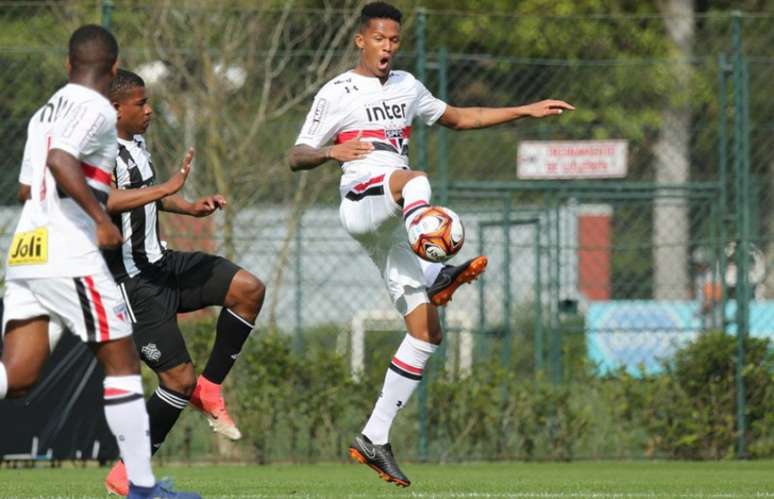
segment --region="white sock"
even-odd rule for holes
[[[419,340],[407,334],[401,344],[391,362],[386,374],[384,385],[380,396],[376,403],[372,413],[362,432],[372,443],[381,445],[389,442],[389,431],[394,419],[400,408],[404,407],[421,380],[423,370],[427,361],[438,346]]]
[[[425,277],[426,286],[430,286],[434,283],[440,272],[443,268],[445,264],[434,262],[430,262],[421,258],[418,258],[423,272]]]
[[[0,400],[4,399],[7,394],[8,387],[7,372],[4,364],[0,361]]]
[[[402,189],[403,205],[403,212],[404,222],[407,229],[416,216],[422,212],[424,207],[428,207],[431,197],[431,187],[427,177],[423,175],[414,178],[407,182]]]
[[[127,473],[128,479],[132,484],[143,487],[149,487],[155,485],[155,479],[151,467],[151,452],[149,426],[149,420],[143,395],[141,375],[129,375],[127,376],[106,376],[104,380],[105,415],[109,427],[116,438]]]

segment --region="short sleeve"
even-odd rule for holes
[[[19,184],[32,185],[33,166],[32,165],[32,146],[28,136],[25,146],[24,153],[21,165],[20,173],[18,179]]]
[[[99,104],[92,102],[84,102],[70,112],[67,117],[57,122],[52,131],[50,149],[60,149],[79,159],[94,153],[104,146],[103,134],[108,130],[115,127],[115,119],[111,124],[111,117]]]
[[[341,111],[329,94],[326,94],[321,90],[316,96],[299,135],[295,143],[296,145],[303,144],[318,148],[330,142],[340,127],[341,117]]]
[[[428,126],[433,125],[443,114],[446,110],[447,104],[443,101],[433,96],[427,88],[418,80],[416,80],[417,104],[417,116]]]

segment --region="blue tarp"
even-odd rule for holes
[[[588,308],[585,322],[587,347],[590,358],[597,364],[601,374],[623,367],[631,374],[636,375],[643,369],[647,374],[661,371],[661,360],[670,358],[676,350],[696,337],[702,329],[699,301],[620,300],[619,301],[593,302]],[[774,337],[774,301],[758,301],[750,304],[750,335],[758,337]],[[737,305],[732,301],[727,304],[725,312],[727,321],[733,321]],[[737,330],[735,324],[731,323],[727,331],[732,334]]]

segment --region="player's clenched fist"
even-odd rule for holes
[[[97,245],[101,248],[105,248],[107,249],[119,247],[123,241],[122,235],[116,224],[115,226],[109,218],[105,220],[97,223],[96,227]]]
[[[353,140],[332,146],[329,149],[328,155],[332,158],[342,163],[363,158],[374,149],[373,144],[361,140],[362,134],[362,130]]]

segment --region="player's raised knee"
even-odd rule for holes
[[[427,173],[423,171],[407,170],[395,170],[392,174],[390,178],[390,187],[393,191],[397,191],[402,190],[406,183],[416,178],[423,177],[427,177]]]
[[[249,274],[249,278],[246,285],[246,293],[248,297],[249,304],[257,311],[261,308],[265,296],[266,288],[263,282],[259,279],[251,274]]]
[[[159,373],[160,383],[165,388],[184,395],[189,396],[193,393],[196,385],[196,378],[192,363],[185,363],[174,367],[166,371]]]
[[[415,329],[410,331],[409,334],[415,338],[422,341],[436,345],[440,345],[443,339],[443,335],[440,328],[426,327],[428,328]]]
[[[237,309],[249,315],[257,314],[263,303],[266,289],[264,283],[251,273],[244,271],[240,271],[234,278],[232,285],[232,308]]]

